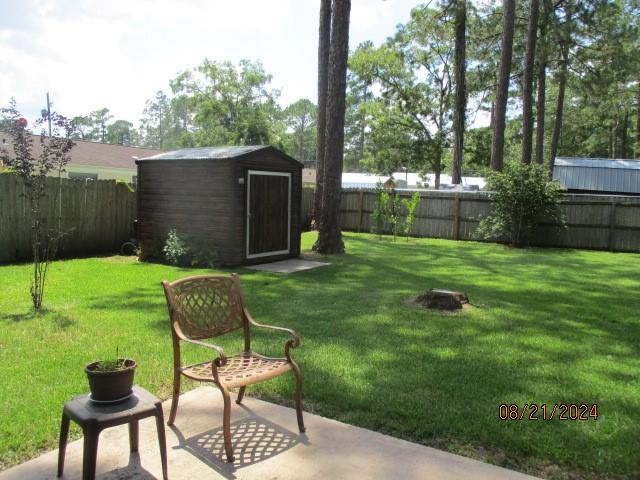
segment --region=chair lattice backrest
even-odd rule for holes
[[[204,276],[202,277],[192,277],[173,283],[171,287],[174,309],[173,320],[177,322],[184,335],[193,339],[201,339],[215,337],[244,327],[243,303],[242,296],[237,283],[233,277],[219,276]]]

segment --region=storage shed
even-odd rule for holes
[[[187,148],[136,160],[138,172],[138,223],[137,232],[142,258],[159,257],[169,231],[174,228],[178,233],[215,248],[220,264],[227,266],[253,264],[298,257],[300,253],[301,222],[302,164],[278,149],[268,146],[227,146],[221,147]]]

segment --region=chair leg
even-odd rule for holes
[[[304,433],[306,430],[304,424],[302,406],[302,375],[300,370],[297,364],[292,360],[290,360],[292,369],[295,376],[296,384],[296,388],[295,397],[297,420],[298,424],[300,433]]]
[[[177,412],[178,402],[179,402],[180,390],[181,375],[179,371],[174,370],[174,378],[173,393],[170,411],[169,418],[167,424],[169,426],[173,426]]]
[[[229,391],[224,387],[220,386],[224,401],[223,426],[223,432],[225,448],[228,463],[234,461],[233,449],[231,439],[230,423],[231,403]]]
[[[244,386],[240,388],[239,391],[236,401],[237,404],[241,404],[241,403],[243,399],[246,388],[246,386]]]

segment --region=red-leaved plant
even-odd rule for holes
[[[45,135],[44,128],[40,136],[38,148],[34,148],[33,134],[27,128],[27,122],[17,109],[15,99],[11,99],[9,106],[0,110],[1,116],[0,129],[9,136],[9,144],[0,148],[0,160],[24,181],[24,194],[29,204],[31,216],[31,239],[34,269],[31,285],[31,295],[34,309],[39,310],[42,304],[47,273],[50,262],[54,259],[62,235],[60,218],[62,214],[59,210],[57,222],[51,227],[42,211],[43,199],[46,195],[47,176],[57,176],[59,181],[56,195],[60,195],[61,187],[61,175],[70,159],[70,153],[75,144],[70,138],[72,130],[69,120],[56,112],[51,112],[50,117],[45,113],[36,123],[36,127],[43,127],[51,121],[51,136]],[[52,203],[57,203],[55,198]]]

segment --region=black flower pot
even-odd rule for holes
[[[91,399],[97,402],[114,402],[126,398],[131,394],[132,390],[135,369],[137,365],[135,361],[131,359],[118,359],[124,364],[124,368],[113,370],[106,370],[98,368],[102,362],[93,362],[84,367],[88,378],[91,394]]]

